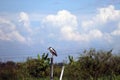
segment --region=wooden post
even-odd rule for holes
[[[52,54],[51,60],[50,71],[50,80],[53,80],[53,56]]]

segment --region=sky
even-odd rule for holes
[[[47,48],[51,46],[52,47],[57,51],[58,57],[55,57],[55,62],[63,61],[66,60],[68,55],[72,55],[73,56],[78,57],[83,50],[87,49],[94,48],[98,50],[108,50],[113,49],[114,52],[119,52],[120,50],[120,44],[119,46],[120,40],[120,1],[118,0],[10,0],[12,1],[4,0],[0,0],[0,60],[2,61],[11,60],[18,61],[22,61],[26,59],[28,57],[36,57],[38,53],[39,54],[41,55],[44,53],[49,53],[48,49]]]

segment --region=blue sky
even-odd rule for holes
[[[36,57],[38,53],[39,54],[46,53],[50,52],[46,49],[50,46],[51,46],[56,49],[58,53],[58,57],[55,58],[55,61],[61,61],[65,60],[68,55],[72,55],[76,57],[85,49],[94,48],[98,49],[107,50],[113,49],[115,53],[116,52],[120,51],[119,45],[120,41],[120,1],[118,0],[30,0],[10,0],[12,1],[4,0],[0,0],[0,52],[0,56],[1,60],[23,60],[27,57]]]

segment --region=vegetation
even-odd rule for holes
[[[62,66],[64,65],[65,67],[64,75],[63,76],[63,80],[120,80],[120,55],[116,55],[112,53],[112,50],[108,51],[96,51],[95,49],[91,49],[89,50],[85,50],[82,55],[81,54],[76,62],[73,57],[74,56],[68,56],[69,61],[70,62],[65,64],[61,63],[55,63],[54,66],[54,80],[59,80],[60,75]],[[50,80],[49,75],[50,77],[50,59],[48,58],[48,54],[45,54],[45,53],[41,56],[41,58],[39,54],[37,59],[29,58],[25,61],[27,62],[16,62],[10,61],[4,62],[0,62],[0,80]]]
[[[119,80],[120,78],[120,56],[118,56],[112,55],[112,50],[108,51],[98,51],[98,53],[95,49],[91,49],[88,51],[84,51],[84,55],[80,56],[78,60],[79,61],[74,61],[74,64],[70,65],[72,64],[68,64],[65,73],[66,71],[65,76],[66,78],[66,75],[68,80],[72,80],[73,78],[77,78],[74,80]],[[70,76],[72,77],[67,77]]]

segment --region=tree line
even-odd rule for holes
[[[80,55],[79,56],[77,60],[75,60],[73,56],[68,56],[69,63],[62,63],[64,62],[58,63],[54,63],[54,80],[59,80],[60,75],[62,66],[64,65],[65,66],[65,70],[63,76],[63,80],[120,80],[120,55],[114,55],[116,54],[112,53],[112,50],[106,51],[101,50],[97,51],[95,49],[92,49],[88,50],[84,50],[82,54]],[[16,62],[10,61],[4,62],[0,62],[0,80],[50,80],[50,59],[46,53],[42,53],[44,54],[41,56],[38,54],[36,59],[28,57],[26,61],[24,62]]]

